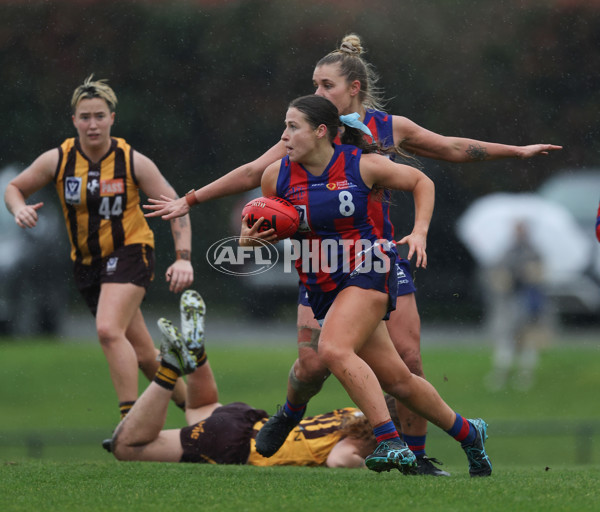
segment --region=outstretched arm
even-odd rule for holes
[[[192,284],[194,275],[191,263],[191,224],[189,215],[185,215],[180,218],[171,219],[171,229],[175,246],[176,260],[166,271],[166,279],[170,284],[170,292],[179,293]],[[170,198],[177,198],[176,192],[162,175],[155,164],[148,158],[138,152],[134,152],[136,175],[140,187],[148,197],[164,196]]]
[[[38,210],[43,206],[42,202],[30,205],[26,204],[26,199],[32,194],[42,188],[51,181],[58,164],[59,153],[57,148],[44,153],[37,158],[30,166],[17,176],[7,185],[4,196],[6,207],[12,213],[15,218],[15,222],[22,228],[32,228],[36,226],[38,218]]]
[[[394,142],[403,149],[420,156],[453,162],[473,162],[506,158],[518,158],[525,159],[540,155],[545,155],[552,151],[561,150],[562,146],[547,144],[537,144],[522,146],[508,145],[458,137],[444,136],[423,128],[405,117],[399,116],[393,116]]]
[[[172,199],[161,195],[159,199],[149,198],[149,205],[144,205],[144,209],[152,211],[146,214],[146,217],[155,217],[159,216],[165,220],[169,220],[187,214],[193,205],[211,200],[252,190],[260,185],[262,176],[267,166],[285,156],[285,145],[280,141],[257,159],[241,166],[231,171],[225,175],[197,190],[189,192],[184,198]]]

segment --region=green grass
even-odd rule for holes
[[[521,468],[500,471],[488,479],[471,479],[462,471],[450,478],[408,477],[395,473],[376,474],[363,470],[312,468],[259,468],[247,466],[220,466],[141,463],[93,462],[65,463],[33,461],[25,461],[0,467],[0,506],[3,511],[135,511],[169,510],[188,511],[323,511],[336,510],[365,511],[379,510],[384,511],[412,510],[427,511],[505,511],[597,511],[599,466],[582,469],[570,468],[549,471]]]
[[[3,369],[0,378],[0,510],[274,510],[330,510],[344,506],[351,510],[400,510],[409,506],[424,510],[595,510],[600,478],[600,411],[596,392],[600,387],[600,348],[553,347],[542,354],[536,385],[527,393],[510,390],[492,394],[482,384],[490,365],[490,352],[486,349],[424,349],[426,375],[452,407],[467,417],[482,416],[490,425],[487,448],[495,467],[491,479],[473,480],[468,477],[464,455],[455,442],[435,427],[430,427],[428,453],[443,460],[453,476],[447,479],[403,477],[398,472],[378,475],[365,471],[316,468],[272,468],[136,463],[118,463],[98,446],[102,438],[109,436],[118,418],[116,399],[102,352],[96,344],[67,344],[41,340],[5,341],[0,344]],[[288,370],[295,356],[294,347],[220,347],[217,339],[209,348],[209,357],[218,381],[222,402],[241,400],[271,412],[283,401]],[[330,378],[322,392],[311,403],[310,414],[350,404],[342,387]],[[173,405],[166,426],[182,426],[184,414]]]

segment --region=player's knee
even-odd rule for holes
[[[344,348],[338,346],[334,343],[320,343],[319,348],[318,354],[321,362],[324,366],[331,369],[342,361],[345,360],[348,354]]]
[[[99,340],[101,344],[109,344],[119,339],[121,333],[114,326],[111,322],[97,320],[96,325],[96,329]]]
[[[113,435],[111,442],[111,452],[117,460],[129,460],[126,456],[128,446],[124,443],[123,438],[120,433],[118,428]]]
[[[409,350],[402,354],[402,358],[411,373],[419,376],[424,378],[424,374],[421,355],[419,351]]]
[[[406,372],[406,375],[400,377],[396,377],[392,380],[386,381],[380,379],[381,386],[384,391],[398,400],[402,402],[411,396],[413,389],[413,382],[414,376],[410,373]]]
[[[318,394],[330,373],[328,369],[320,365],[319,367],[320,371],[311,373],[308,377],[305,375],[299,375],[297,371],[297,365],[293,365],[290,371],[289,378],[289,383],[299,400],[303,402],[307,402],[314,396]]]
[[[321,381],[328,376],[329,373],[326,367],[321,360],[318,353],[314,351],[303,350],[299,352],[299,357],[293,369],[297,378],[303,381]]]

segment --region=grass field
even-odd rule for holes
[[[464,456],[458,445],[435,427],[430,428],[427,453],[442,460],[453,476],[446,479],[403,477],[398,472],[378,475],[365,471],[316,468],[271,468],[135,463],[119,463],[100,448],[100,441],[111,434],[118,417],[115,397],[101,350],[96,344],[68,344],[42,340],[3,341],[0,347],[3,368],[0,377],[0,510],[332,510],[344,505],[350,510],[397,510],[411,506],[423,510],[596,510],[600,494],[600,409],[597,395],[600,384],[600,346],[552,348],[543,353],[535,387],[527,393],[509,390],[492,394],[482,384],[490,362],[489,349],[426,349],[423,354],[427,376],[451,406],[467,417],[481,416],[490,424],[487,448],[494,465],[494,475],[488,480],[469,479]],[[296,352],[291,348],[245,346],[220,348],[217,340],[209,346],[209,358],[218,379],[222,402],[241,400],[271,412],[284,398],[287,373]],[[330,379],[321,393],[311,403],[309,414],[351,404],[336,380]],[[181,426],[184,414],[172,405],[167,426]]]

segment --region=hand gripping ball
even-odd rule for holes
[[[297,231],[299,224],[299,214],[295,207],[288,201],[279,197],[273,196],[268,197],[261,197],[254,199],[246,204],[242,211],[242,217],[248,214],[248,224],[251,228],[260,217],[265,217],[259,229],[259,233],[274,228],[278,239],[284,239],[289,237]]]

